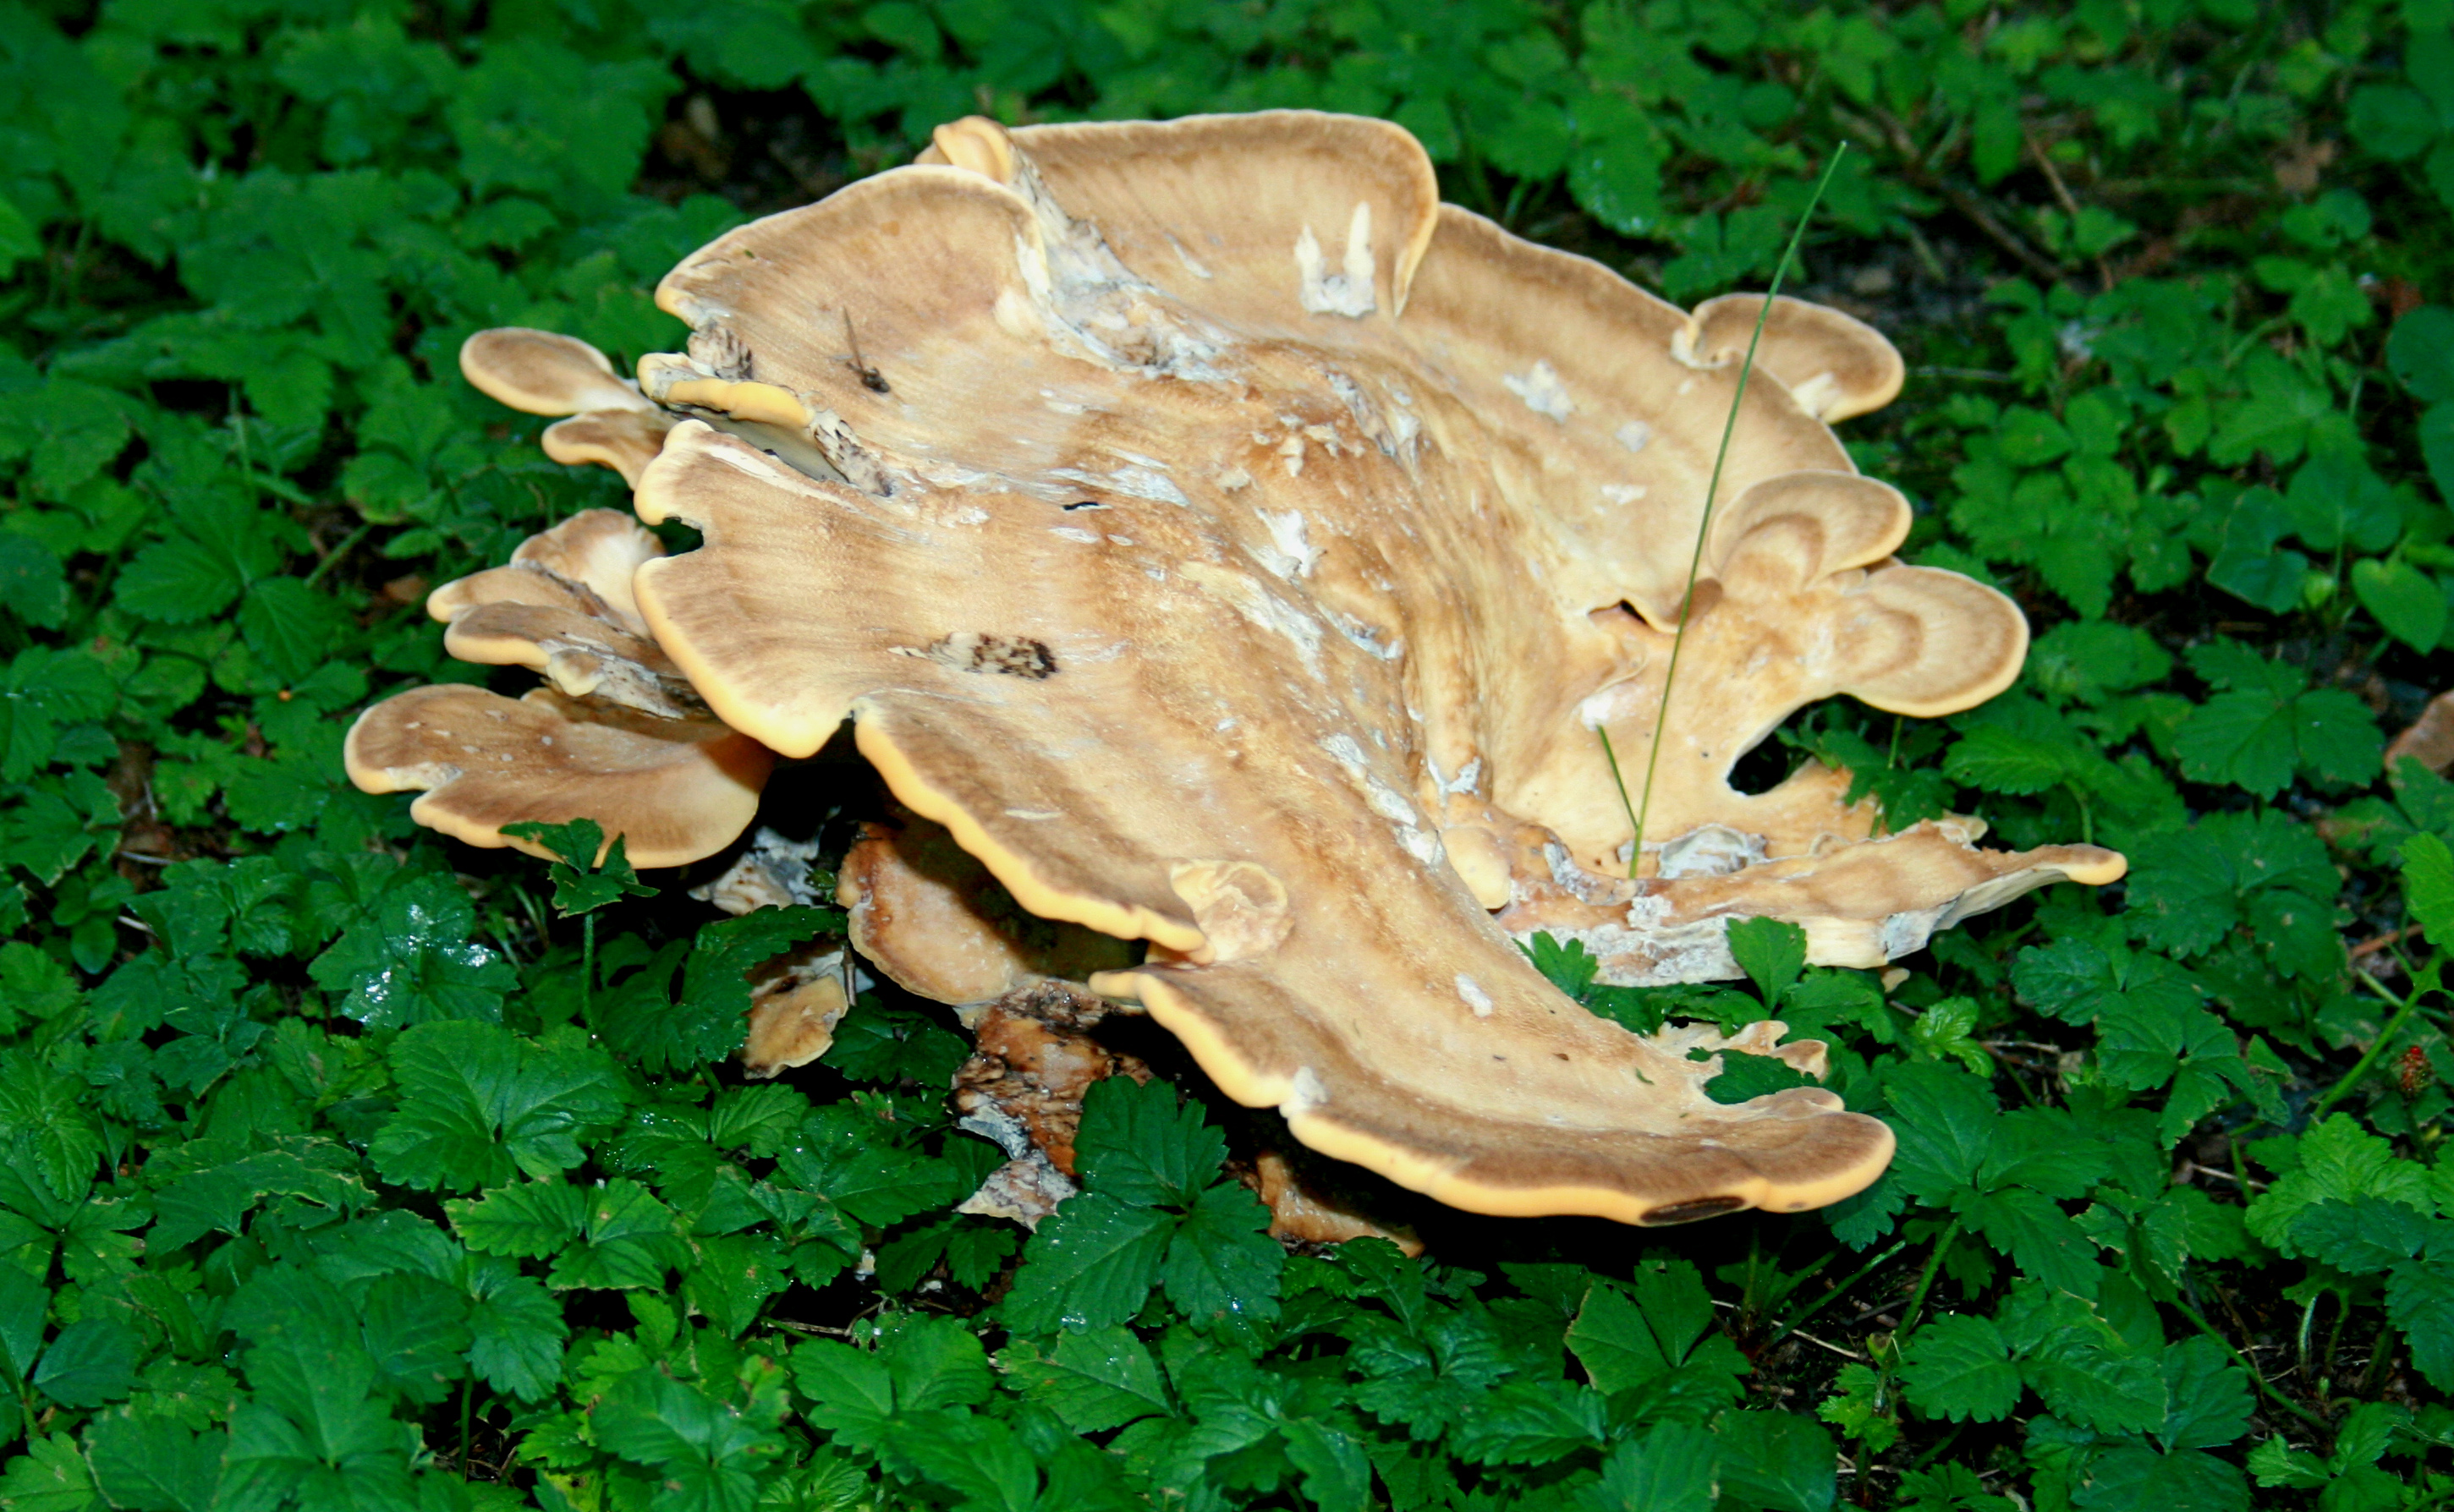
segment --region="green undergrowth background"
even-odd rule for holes
[[[1189,1507],[2377,1510],[2454,1503],[2454,1186],[2440,948],[2454,937],[2454,787],[2420,767],[2384,773],[2382,745],[2454,678],[2454,14],[2445,0],[2277,7],[2238,0],[1988,4],[1066,3],[316,5],[138,0],[0,9],[0,1506],[32,1509]],[[1834,1044],[1835,1087],[1898,1128],[1900,1159],[1874,1189],[1823,1213],[1656,1232],[1413,1210],[1428,1261],[1377,1242],[1289,1254],[1234,1174],[1252,1129],[1201,1084],[1102,1086],[1083,1127],[1086,1190],[1033,1237],[951,1209],[998,1157],[949,1124],[943,1090],[965,1042],[927,1005],[865,999],[823,1064],[759,1085],[730,1069],[750,964],[839,925],[818,909],[723,923],[665,874],[649,894],[440,841],[340,781],[340,734],[372,696],[455,676],[419,598],[619,485],[545,463],[531,423],[463,388],[451,355],[480,326],[540,325],[632,357],[679,341],[647,291],[675,259],[722,229],[905,159],[944,118],[1176,115],[1278,105],[1388,114],[1424,139],[1453,198],[1685,301],[1762,284],[1821,164],[1851,143],[1794,286],[1881,325],[1912,365],[1902,402],[1849,428],[1861,463],[1919,504],[1908,557],[1997,582],[2028,608],[2039,640],[2015,689],[1954,719],[1905,723],[1842,703],[1803,713],[1747,767],[1760,784],[1814,758],[1851,765],[1897,825],[1951,808],[2020,845],[2087,838],[2133,858],[2125,885],[2057,889],[1942,937],[1897,981],[1800,966],[1780,929],[1749,937],[1750,983],[1667,999],[1590,987],[1590,964],[1551,951],[1544,968],[1612,1015],[1780,1016]],[[779,799],[815,814],[866,793],[856,770],[822,766]]]

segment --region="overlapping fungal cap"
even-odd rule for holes
[[[1580,1011],[1529,967],[1493,914],[1606,875],[1633,837],[1595,730],[1642,752],[1682,607],[1690,627],[1635,890],[1578,902],[1718,930],[1736,916],[1789,916],[1852,963],[1913,947],[1927,927],[2055,875],[2109,878],[2120,859],[2086,847],[1966,865],[1968,826],[1885,838],[1813,774],[1754,799],[1728,789],[1730,764],[1802,703],[1840,691],[1913,716],[1964,709],[2010,682],[2026,646],[2017,608],[1970,580],[1893,562],[1906,518],[1897,494],[1859,477],[1823,422],[1887,400],[1901,367],[1880,336],[1846,317],[1784,301],[1767,323],[1692,606],[1686,574],[1753,306],[1734,300],[1683,313],[1587,261],[1535,247],[1438,200],[1429,163],[1402,129],[1355,118],[1281,112],[1153,124],[944,128],[922,161],[727,235],[668,275],[658,299],[695,328],[689,354],[642,362],[643,391],[684,414],[636,489],[643,519],[688,521],[706,544],[639,568],[638,604],[655,640],[722,720],[782,753],[815,752],[845,718],[900,802],[947,829],[1030,913],[1150,943],[1147,963],[1093,978],[1099,991],[1141,1001],[1233,1098],[1281,1111],[1301,1142],[1475,1211],[1675,1222],[1748,1205],[1809,1208],[1863,1187],[1889,1158],[1889,1131],[1808,1087],[1723,1107],[1700,1090],[1713,1067]],[[1709,868],[1660,865],[1706,848]]]
[[[463,374],[473,386],[510,408],[539,416],[570,416],[545,430],[540,442],[550,458],[568,465],[595,464],[615,469],[631,485],[658,449],[674,418],[614,373],[610,361],[593,347],[566,335],[526,328],[505,328],[478,331],[465,341],[458,358]]]
[[[634,865],[675,866],[728,846],[754,818],[774,753],[714,719],[648,634],[630,586],[637,566],[663,553],[654,538],[618,511],[590,509],[525,542],[509,564],[441,586],[429,596],[429,612],[447,624],[446,649],[466,662],[535,669],[550,684],[514,700],[464,683],[416,688],[372,706],[356,720],[344,746],[347,773],[361,789],[376,793],[424,789],[410,810],[416,822],[479,846],[512,846],[540,857],[550,854],[535,842],[503,835],[506,825],[594,818],[610,841],[619,835]],[[550,355],[564,350],[540,333],[507,333],[536,337]]]
[[[879,971],[910,992],[966,1010],[1044,981],[1081,982],[1097,973],[1131,965],[1141,952],[1127,941],[1024,912],[975,858],[956,845],[942,826],[906,814],[899,825],[869,824],[842,860],[835,901],[846,909],[852,943]]]

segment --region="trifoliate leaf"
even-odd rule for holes
[[[321,987],[346,993],[341,1011],[371,1025],[403,1026],[439,1020],[493,1020],[499,1017],[501,999],[518,984],[515,971],[490,949],[473,941],[475,912],[467,895],[446,878],[426,874],[389,887],[366,920],[352,926],[310,966],[311,974]]]
[[[523,1043],[503,1027],[491,1024],[441,1023],[412,1026],[394,1042],[390,1060],[403,1097],[398,1109],[373,1140],[369,1152],[385,1180],[410,1187],[467,1190],[507,1183],[515,1174],[549,1177],[586,1159],[579,1139],[611,1126],[622,1114],[616,1070],[609,1059],[593,1049],[551,1050]]]
[[[555,1289],[589,1288],[620,1289],[663,1287],[667,1269],[687,1263],[689,1253],[679,1235],[676,1215],[645,1188],[628,1179],[614,1179],[589,1192],[582,1241],[567,1249],[553,1266],[547,1283]]]
[[[1199,1102],[1179,1100],[1176,1086],[1159,1079],[1138,1084],[1130,1077],[1111,1076],[1094,1084],[1084,1097],[1082,1121],[1076,1140],[1077,1166],[1085,1187],[1131,1206],[1186,1206],[1220,1174],[1227,1151],[1224,1134],[1206,1121]]]
[[[1262,1321],[1277,1316],[1279,1278],[1286,1258],[1284,1249],[1268,1232],[1272,1214],[1249,1189],[1235,1182],[1221,1182],[1196,1196],[1168,1246],[1160,1276],[1169,1301],[1187,1317],[1200,1322],[1223,1313]],[[1102,1084],[1130,1084],[1129,1078],[1116,1077]]]
[[[1734,1344],[1715,1327],[1710,1303],[1696,1269],[1684,1261],[1646,1261],[1637,1267],[1635,1299],[1613,1288],[1596,1285],[1589,1291],[1567,1335],[1567,1343],[1597,1388],[1606,1393],[1643,1389],[1656,1394],[1667,1392],[1708,1402],[1735,1400],[1747,1365]]]
[[[2365,1131],[2350,1115],[2337,1113],[2313,1127],[2296,1143],[2299,1164],[2252,1200],[2244,1218],[2251,1235],[2289,1257],[2300,1253],[2295,1227],[2303,1211],[2329,1199],[2347,1203],[2365,1196],[2424,1211],[2430,1206],[2426,1168],[2396,1158],[2387,1141]]]
[[[1793,923],[1767,917],[1733,921],[1726,926],[1725,939],[1735,960],[1753,983],[1767,1008],[1777,1010],[1781,997],[1798,980],[1805,965],[1807,948],[1804,929]]]

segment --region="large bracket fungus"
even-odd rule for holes
[[[1511,939],[1543,929],[1591,943],[1609,980],[1634,984],[1735,975],[1721,933],[1735,918],[1795,920],[1818,962],[1875,966],[1960,919],[2050,880],[2112,881],[2122,859],[2092,846],[1986,853],[1974,820],[1941,820],[1892,835],[1820,766],[1755,796],[1732,789],[1732,765],[1802,705],[1840,692],[1908,717],[1965,710],[2013,681],[2028,641],[2018,608],[1969,578],[1898,563],[1910,508],[1895,490],[1859,475],[1827,425],[1888,402],[1903,368],[1881,335],[1845,315],[1784,298],[1770,308],[1689,597],[1708,480],[1761,299],[1736,295],[1683,312],[1590,261],[1535,246],[1439,200],[1422,149],[1394,125],[1306,111],[1170,122],[941,129],[922,160],[727,234],[665,278],[658,302],[694,328],[688,354],[645,358],[637,393],[552,337],[489,332],[479,382],[521,408],[572,415],[557,450],[622,469],[642,520],[694,526],[696,550],[638,553],[623,598],[454,625],[454,639],[553,678],[554,719],[616,706],[673,734],[708,716],[764,752],[810,756],[845,723],[899,803],[943,827],[1030,915],[1146,944],[1146,958],[1092,975],[1096,992],[1143,1005],[1232,1099],[1282,1113],[1296,1140],[1464,1209],[1670,1223],[1747,1206],[1803,1210],[1857,1192],[1890,1158],[1890,1131],[1814,1087],[1718,1105],[1692,1050],[1772,1048],[1779,1025],[1640,1037],[1584,1012],[1538,975]],[[455,767],[425,805],[476,780],[465,765],[374,758],[417,705],[371,709],[352,746],[400,786]],[[1603,751],[1646,752],[1665,721],[1646,834],[1636,836]],[[493,807],[460,804],[459,834],[502,823]],[[1662,694],[1683,604],[1688,623],[1676,687]],[[468,588],[437,613],[510,603]],[[711,824],[661,857],[720,846]]]

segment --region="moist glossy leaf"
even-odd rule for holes
[[[1277,1316],[1280,1273],[1286,1258],[1284,1249],[1268,1232],[1272,1214],[1248,1188],[1230,1181],[1208,1187],[1195,1199],[1169,1243],[1160,1275],[1169,1301],[1189,1319],[1207,1320],[1222,1313],[1263,1321]]]
[[[1042,1220],[1024,1247],[1024,1262],[1001,1308],[1010,1327],[1021,1333],[1046,1334],[1061,1326],[1077,1330],[1105,1327],[1123,1323],[1138,1312],[1157,1281],[1163,1257],[1180,1221],[1172,1213],[1130,1206],[1102,1194],[1085,1193],[1064,1201],[1054,1215]]]
[[[930,1088],[944,1086],[971,1051],[966,1042],[920,1012],[864,994],[837,1027],[834,1044],[824,1058],[825,1063],[855,1081],[887,1084],[905,1082]]]
[[[1129,1328],[1112,1326],[1082,1331],[1059,1331],[1044,1354],[1034,1353],[1027,1344],[1011,1345],[999,1358],[999,1366],[1022,1382],[1029,1393],[1079,1433],[1102,1432],[1144,1417],[1173,1415],[1169,1396],[1148,1349]]]
[[[390,887],[366,921],[350,926],[310,969],[319,986],[346,993],[341,1011],[372,1026],[407,1026],[436,1020],[498,1018],[503,996],[517,985],[516,972],[493,952],[472,939],[476,916],[469,898],[446,879],[428,874]]]

